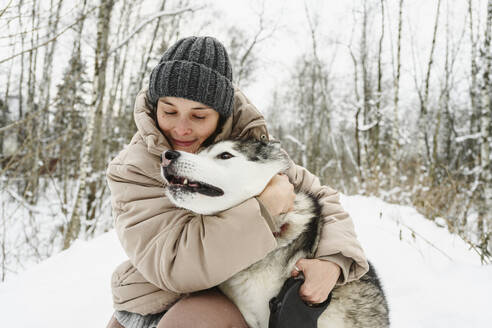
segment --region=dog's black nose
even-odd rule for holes
[[[171,160],[177,159],[180,155],[180,153],[176,151],[168,150],[170,151],[166,151],[164,155],[166,159]]]

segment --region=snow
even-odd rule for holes
[[[82,327],[104,327],[112,314],[111,303],[110,281],[112,270],[126,258],[113,230],[96,238],[89,242],[78,241],[69,249],[56,255],[27,271],[8,281],[0,286],[0,307],[2,310],[2,327]]]
[[[357,233],[369,259],[375,266],[383,284],[390,306],[392,327],[488,327],[492,319],[489,302],[492,294],[492,266],[481,266],[479,257],[458,237],[437,226],[417,213],[413,208],[385,203],[378,198],[358,196],[342,196],[342,205],[353,217]],[[110,279],[113,269],[126,258],[113,230],[88,242],[78,241],[70,248],[0,285],[0,305],[3,327],[105,327],[112,313]]]
[[[492,294],[492,266],[481,266],[479,256],[475,253],[456,235],[451,235],[446,229],[438,227],[432,222],[423,218],[414,208],[388,204],[376,198],[371,197],[353,196],[343,198],[343,204],[354,219],[356,231],[370,261],[374,264],[381,279],[390,305],[392,327],[488,327],[492,321],[492,314],[490,310],[490,302]],[[415,240],[411,235],[415,231]],[[400,230],[403,237],[400,241]]]

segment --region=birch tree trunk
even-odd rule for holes
[[[104,149],[102,141],[103,133],[103,123],[102,116],[103,104],[106,87],[106,70],[108,58],[108,53],[109,47],[108,40],[110,25],[111,14],[115,0],[101,0],[101,5],[98,16],[97,31],[97,37],[95,58],[94,79],[94,84],[92,102],[91,106],[95,107],[95,130],[94,141],[92,145],[93,149],[93,163],[93,168],[96,172],[104,169],[105,162]]]
[[[398,176],[397,172],[399,164],[400,135],[399,116],[399,97],[400,85],[401,63],[401,48],[402,26],[402,22],[403,0],[399,0],[398,30],[397,43],[396,68],[396,73],[394,77],[394,111],[392,129],[391,159],[390,170],[390,187],[394,188],[397,184],[396,180]]]
[[[21,42],[21,47],[20,70],[20,74],[18,88],[19,98],[18,115],[19,119],[23,119],[23,91],[24,69],[24,54],[23,52],[25,44],[25,38],[24,34],[20,34]],[[23,2],[23,0],[20,0],[18,6],[18,18],[20,30],[23,30],[22,17],[23,15],[21,10]],[[25,138],[22,136],[23,130],[19,130],[19,131],[17,140],[19,144]]]
[[[359,124],[361,108],[361,101],[358,88],[359,83],[358,74],[358,64],[355,55],[349,45],[349,51],[352,61],[354,69],[354,90],[356,105],[356,112],[354,116],[355,119],[354,138],[356,146],[356,161],[359,178],[360,182],[364,182],[365,177],[363,173],[361,159],[361,145],[359,129]]]
[[[468,0],[468,5],[469,23],[471,56],[470,60],[471,68],[470,67],[471,75],[471,84],[469,89],[471,106],[470,117],[469,134],[476,134],[480,128],[479,118],[480,116],[480,90],[477,81],[478,72],[477,59],[477,50],[478,46],[477,38],[475,38],[474,25],[473,25],[475,18],[473,15],[473,11],[472,0]],[[467,167],[471,170],[476,166],[480,165],[478,156],[474,156],[475,151],[471,151],[466,157],[465,162],[469,163]],[[477,149],[476,140],[470,139],[466,141],[466,149]]]
[[[439,23],[440,9],[441,0],[438,0],[435,22],[433,32],[433,36],[431,45],[431,49],[428,62],[426,75],[424,83],[424,92],[423,96],[419,91],[420,105],[420,114],[419,123],[420,129],[423,133],[423,141],[425,145],[425,149],[428,161],[431,161],[431,152],[429,142],[428,132],[428,128],[427,124],[429,115],[428,110],[430,79],[431,74],[434,60],[434,54],[437,36],[437,32]]]
[[[478,220],[478,231],[480,234],[480,247],[482,251],[482,261],[483,259],[483,254],[490,254],[488,251],[490,241],[492,213],[492,175],[490,161],[490,146],[491,140],[490,133],[491,127],[492,105],[491,99],[492,95],[492,81],[491,77],[492,71],[491,35],[492,19],[492,0],[488,0],[486,25],[483,49],[481,53],[482,68],[483,69],[481,91],[482,104],[480,121],[481,135],[480,156],[481,162],[480,173],[480,179],[483,186],[482,191],[483,205],[480,206]]]
[[[74,28],[76,32],[74,43],[68,69],[69,79],[63,82],[65,89],[68,89],[69,96],[61,107],[56,115],[66,116],[63,122],[68,122],[68,131],[70,131],[70,135],[66,135],[60,146],[58,155],[59,161],[58,168],[62,182],[63,189],[62,194],[62,200],[64,205],[62,209],[64,216],[68,217],[69,203],[71,196],[71,179],[75,176],[74,172],[79,172],[80,167],[79,162],[80,151],[81,147],[78,141],[81,134],[83,135],[79,111],[80,101],[84,92],[83,83],[83,71],[85,67],[81,57],[81,49],[82,35],[85,21],[87,0],[83,0],[79,5],[78,22]],[[67,94],[62,92],[62,96]]]
[[[439,103],[437,107],[436,119],[433,136],[432,143],[432,158],[430,162],[430,176],[432,180],[432,185],[435,185],[439,183],[436,171],[440,163],[439,152],[439,141],[440,131],[442,120],[442,114],[443,110],[447,110],[449,103],[449,99],[450,77],[451,73],[450,60],[449,37],[449,6],[447,6],[446,27],[446,48],[445,53],[444,76],[444,86],[441,91],[440,99]]]
[[[370,123],[371,102],[371,85],[369,73],[369,68],[368,47],[367,43],[368,15],[367,1],[364,0],[361,38],[360,45],[360,60],[362,76],[361,75],[362,81],[362,120],[365,127]],[[371,166],[369,155],[370,151],[369,146],[370,139],[369,136],[370,131],[365,128],[362,132],[362,146],[364,159],[362,166],[363,171],[367,170],[366,174],[369,174],[369,169]]]
[[[8,72],[4,95],[3,99],[4,100],[0,99],[0,109],[1,113],[0,126],[4,127],[5,126],[7,125],[7,121],[8,119],[7,115],[8,105],[8,99],[10,90],[11,78],[13,63],[12,63],[9,71]],[[4,146],[5,134],[0,132],[0,167],[3,167],[3,163],[5,159]]]
[[[31,166],[29,166],[30,172],[28,183],[23,194],[30,204],[35,204],[37,200],[37,196],[39,180],[40,145],[41,141],[40,134],[41,136],[40,128],[34,120],[29,120],[27,132],[29,143],[29,151],[32,156]],[[29,61],[28,82],[27,108],[30,113],[37,111],[38,104],[35,102],[36,90],[36,82],[37,60],[38,50],[34,48],[34,45],[39,43],[39,31],[37,27],[39,23],[39,3],[34,2],[32,3],[31,18],[31,27],[32,31],[31,42],[31,49],[29,52]],[[36,31],[35,36],[34,38],[34,31]]]
[[[376,102],[375,110],[376,108],[375,118],[377,121],[374,128],[372,133],[373,145],[373,172],[373,176],[376,180],[374,185],[377,191],[379,187],[379,176],[378,172],[380,169],[379,165],[380,159],[380,142],[379,138],[380,132],[381,110],[381,103],[383,94],[382,90],[383,70],[382,64],[383,50],[383,44],[385,27],[384,16],[385,18],[384,0],[380,0],[381,10],[381,34],[379,39],[378,52],[378,61],[377,65],[378,69],[377,78],[377,87]]]
[[[41,134],[45,134],[47,129],[48,119],[48,108],[50,97],[50,92],[54,51],[57,43],[56,39],[47,45],[45,50],[43,62],[42,82],[39,87],[39,98],[40,108],[42,112],[41,117],[42,118],[40,130]],[[51,38],[56,35],[58,25],[60,18],[60,14],[63,2],[63,0],[59,0],[55,12],[53,10],[54,4],[51,0],[50,13],[48,24],[49,33],[47,37]]]
[[[92,165],[93,175],[88,184],[88,188],[86,208],[86,222],[93,224],[98,197],[102,200],[106,186],[104,175],[104,171],[107,155],[103,139],[107,137],[105,125],[110,123],[103,122],[103,105],[106,92],[106,70],[108,61],[108,57],[109,46],[108,42],[111,14],[114,4],[114,0],[101,0],[101,9],[98,16],[98,28],[95,60],[93,97],[92,104],[95,109],[95,122],[94,139],[92,143]]]
[[[305,10],[311,36],[312,44],[312,51],[313,63],[311,63],[312,74],[311,75],[311,86],[312,84],[311,99],[312,106],[310,120],[311,127],[308,128],[311,133],[310,140],[305,140],[308,154],[308,161],[312,166],[313,171],[318,175],[321,175],[321,169],[323,166],[322,159],[324,154],[323,149],[328,150],[323,141],[327,138],[329,133],[325,130],[330,126],[329,98],[328,89],[328,80],[329,72],[326,71],[322,62],[318,54],[317,29],[317,14],[312,20],[306,1],[305,4]],[[263,24],[260,23],[261,28],[256,35],[253,43],[249,49],[248,54],[252,49],[253,44],[257,42],[257,39],[263,31]],[[336,143],[332,141],[333,153],[337,152]],[[318,102],[319,96],[321,96],[321,102]],[[260,22],[262,21],[262,17],[260,17]]]
[[[94,133],[101,125],[102,103],[104,95],[105,85],[105,73],[107,60],[109,25],[112,9],[114,4],[114,0],[101,0],[98,17],[97,30],[97,44],[95,56],[95,63],[93,93],[93,98],[91,107],[89,113],[87,129],[84,136],[80,168],[80,173],[70,220],[66,229],[64,238],[63,249],[67,249],[78,236],[80,232],[81,222],[81,215],[80,210],[86,190],[87,182],[89,171],[97,168],[97,164],[91,167],[91,156],[95,156],[98,152],[92,153],[91,148],[95,146],[95,149],[102,149],[101,140],[101,136]],[[93,158],[95,162],[101,161],[101,158]]]
[[[40,119],[33,125],[33,135],[34,137],[33,144],[35,148],[34,154],[33,169],[31,173],[32,181],[32,198],[30,197],[32,203],[36,202],[38,190],[40,165],[45,161],[44,154],[42,150],[44,137],[47,133],[48,121],[48,108],[50,97],[51,78],[52,74],[53,55],[56,43],[56,38],[54,41],[48,44],[44,50],[42,81],[39,85],[36,110],[41,110]],[[50,6],[50,15],[48,21],[48,37],[51,38],[56,34],[63,0],[58,1],[58,4],[54,12],[54,4],[52,0]],[[36,79],[34,79],[33,86],[36,90]],[[31,124],[35,122],[30,119]],[[40,22],[39,17],[38,19],[38,25]]]

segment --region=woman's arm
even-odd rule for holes
[[[121,158],[130,152],[137,162],[148,161],[158,161],[158,157],[148,153],[143,145],[133,144],[109,164],[107,177],[111,192],[116,231],[125,251],[136,268],[148,281],[162,289],[179,293],[183,293],[206,289],[221,283],[236,273],[261,259],[276,247],[276,242],[266,220],[262,215],[259,203],[254,197],[235,207],[215,215],[198,215],[186,210],[177,208],[164,196],[163,183],[158,170],[154,172],[144,172],[138,163],[129,163]]]
[[[318,178],[306,169],[291,162],[291,166],[287,173],[294,186],[296,191],[300,191],[309,192],[317,196],[321,204],[322,216],[325,222],[322,231],[322,233],[315,257],[319,259],[326,260],[336,263],[341,269],[339,284],[343,284],[350,281],[358,279],[367,272],[369,268],[366,257],[354,231],[354,226],[351,218],[348,213],[344,210],[339,201],[339,193],[327,186],[322,186]]]

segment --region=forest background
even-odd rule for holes
[[[168,46],[180,38],[191,35],[213,35],[227,46],[234,70],[234,81],[266,117],[270,130],[297,163],[306,167],[324,182],[346,194],[373,195],[393,203],[412,205],[429,219],[462,238],[486,265],[492,262],[492,168],[491,164],[492,128],[492,53],[491,44],[492,0],[406,0],[302,1],[83,0],[74,2],[61,0],[0,0],[0,282],[70,246],[78,239],[88,240],[112,228],[109,193],[105,178],[105,166],[129,141],[136,131],[132,113],[136,93],[147,84],[150,72]]]

